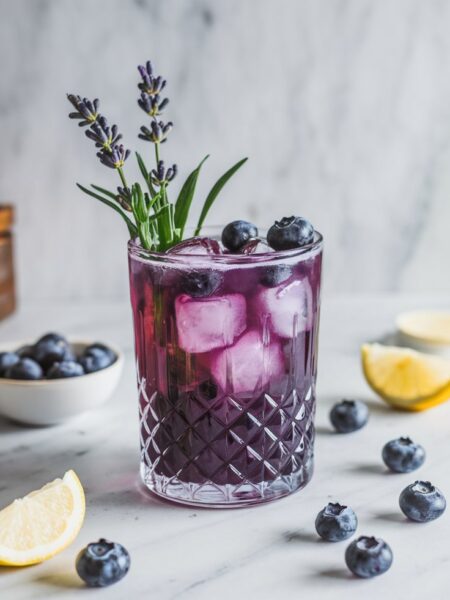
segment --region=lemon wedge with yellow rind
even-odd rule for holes
[[[23,498],[17,499],[0,511],[0,565],[24,566],[42,562],[60,552],[72,543],[78,534],[84,521],[85,511],[85,498],[83,488],[75,472],[71,470],[66,473],[62,479],[56,479],[38,490],[32,492]]]
[[[371,388],[389,404],[397,408],[415,411],[421,411],[446,401],[450,398],[450,360],[437,356],[430,355],[406,348],[387,346],[376,344],[364,344],[361,349],[363,371],[366,379]]]

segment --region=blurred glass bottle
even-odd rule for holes
[[[14,217],[14,208],[10,205],[0,204],[0,319],[4,318],[13,312],[15,308],[15,286],[14,275],[13,252],[13,234],[12,229]]]

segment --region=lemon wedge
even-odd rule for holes
[[[430,355],[406,348],[387,346],[376,344],[364,344],[361,349],[363,371],[366,379],[371,388],[389,404],[397,408],[415,411],[421,411],[446,401],[450,398],[450,360],[437,356]]]
[[[24,566],[42,562],[60,552],[73,542],[80,530],[84,520],[85,510],[85,498],[83,488],[77,476],[73,470],[69,470],[62,479],[58,478],[38,490],[32,492],[22,498],[14,500],[11,504],[0,511],[0,565]]]

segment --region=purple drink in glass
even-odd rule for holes
[[[186,504],[225,507],[260,503],[281,497],[303,487],[311,478],[313,467],[315,392],[320,296],[322,237],[316,232],[313,244],[292,250],[273,252],[263,243],[251,243],[242,254],[225,254],[214,237],[188,240],[164,254],[143,250],[136,241],[129,244],[130,287],[134,322],[139,401],[141,452],[141,474],[144,484],[153,492],[168,499]]]

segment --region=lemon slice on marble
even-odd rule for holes
[[[55,555],[71,544],[79,532],[83,523],[85,512],[85,498],[83,488],[77,476],[73,470],[69,470],[62,479],[58,478],[38,490],[32,492],[22,498],[14,500],[11,504],[0,511],[0,565],[25,566],[41,562]]]
[[[407,410],[421,411],[441,403],[450,398],[450,360],[437,356],[430,355],[406,348],[387,346],[376,344],[364,344],[362,348],[362,364],[365,377],[371,388],[389,404],[395,407]]]

